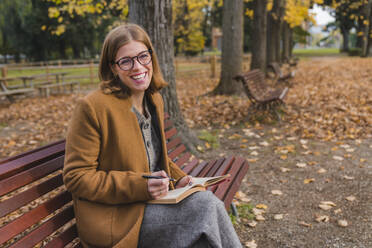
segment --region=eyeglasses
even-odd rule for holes
[[[139,53],[137,56],[131,57],[123,57],[118,60],[119,61],[113,62],[113,64],[117,64],[121,70],[127,71],[131,70],[134,66],[134,59],[136,58],[138,62],[142,65],[146,65],[150,63],[152,59],[152,50],[150,49]]]

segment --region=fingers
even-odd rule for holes
[[[148,191],[151,196],[153,199],[157,199],[166,195],[168,191],[169,187],[169,179],[165,171],[158,171],[151,174],[153,176],[160,176],[164,178],[162,179],[149,179],[148,182]]]
[[[168,177],[167,173],[163,170],[159,171],[157,171],[150,174],[153,176],[160,176],[165,178],[169,178]]]

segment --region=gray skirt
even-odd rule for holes
[[[193,194],[178,204],[171,205],[149,204],[146,207],[143,221],[141,227],[138,248],[157,248],[168,247],[177,248],[202,247],[225,248],[237,248],[242,247],[238,237],[222,202],[210,191],[198,192]]]

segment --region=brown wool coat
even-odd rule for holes
[[[98,90],[80,100],[74,112],[69,128],[66,141],[66,151],[63,175],[64,182],[68,190],[72,193],[79,236],[85,247],[137,247],[138,239],[146,201],[150,199],[147,187],[147,180],[141,176],[145,174],[150,174],[143,137],[135,113],[131,111],[132,103],[130,98],[122,99],[118,98],[113,95],[106,95]],[[162,165],[165,171],[172,177],[178,180],[186,174],[181,170],[168,158],[165,139],[163,118],[164,114],[162,97],[159,93],[153,93],[150,98],[155,106],[162,138]]]

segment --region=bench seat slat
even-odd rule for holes
[[[69,207],[62,211],[42,225],[31,232],[31,233],[24,237],[20,240],[13,246],[11,247],[18,248],[31,247],[37,244],[41,241],[46,237],[65,224],[69,221],[74,218],[74,213],[73,208],[74,207],[70,206]]]
[[[51,213],[60,208],[72,200],[71,195],[66,191],[62,193],[40,205],[21,216],[4,226],[0,228],[0,243],[3,243],[10,239],[16,235],[22,232],[34,224],[38,222],[47,216]]]
[[[212,175],[213,176],[219,176],[227,174],[230,168],[232,163],[233,163],[234,159],[233,157],[229,157],[225,159],[224,158],[223,164],[219,165],[221,166],[216,167]],[[215,192],[216,191],[218,187],[222,187],[225,184],[230,184],[231,180],[231,178],[228,178],[223,182],[217,185],[214,185],[208,188],[213,192]],[[221,199],[222,201],[222,198]]]
[[[226,209],[228,209],[231,202],[243,179],[247,172],[249,167],[247,162],[244,159],[240,158],[236,158],[229,172],[232,176],[231,180],[232,184],[228,185],[221,184],[221,186],[215,191],[215,195],[224,201]]]
[[[31,151],[18,155],[17,156],[0,161],[0,180],[15,174],[32,166],[36,164],[41,163],[44,161],[50,160],[51,157],[59,156],[64,154],[65,145],[65,141],[60,141],[50,145]]]
[[[165,138],[168,139],[172,138],[173,136],[177,134],[177,132],[176,128],[171,128],[171,129],[165,132]]]
[[[164,123],[164,129],[166,130],[173,126],[173,121],[172,121],[169,119],[167,119]]]
[[[171,141],[167,143],[167,146],[168,154],[170,150],[172,150],[180,144],[182,143],[180,142],[182,142],[180,137],[176,137],[176,138],[171,140]]]
[[[50,179],[27,190],[0,203],[0,217],[2,217],[27,204],[32,201],[49,192],[62,185],[63,185],[62,173]]]
[[[189,172],[190,175],[195,176],[195,177],[200,175],[200,173],[205,167],[210,166],[216,162],[216,160],[212,160],[214,161],[204,161],[196,166],[194,168],[191,172],[190,174]]]
[[[21,173],[15,175],[0,182],[0,196],[1,196],[21,187],[26,185],[51,173],[63,167],[64,158],[65,157],[61,156],[37,166]]]
[[[191,153],[187,152],[183,154],[175,163],[176,163],[181,169],[183,165],[190,159],[191,155]]]
[[[57,237],[55,238],[47,244],[44,248],[62,248],[64,247],[78,236],[76,224],[74,224]]]
[[[216,172],[220,167],[221,166],[223,165],[225,160],[227,159],[223,157],[221,158],[219,158],[215,164],[210,168],[209,169],[207,172],[202,172],[204,173],[199,175],[203,177],[208,177],[217,176],[216,173]]]
[[[186,148],[183,144],[179,146],[178,147],[168,154],[169,158],[173,160],[173,159],[177,158],[180,154],[186,150]]]
[[[190,173],[197,164],[198,166],[199,160],[195,158],[193,159],[182,168],[182,169],[186,174],[190,174]]]

